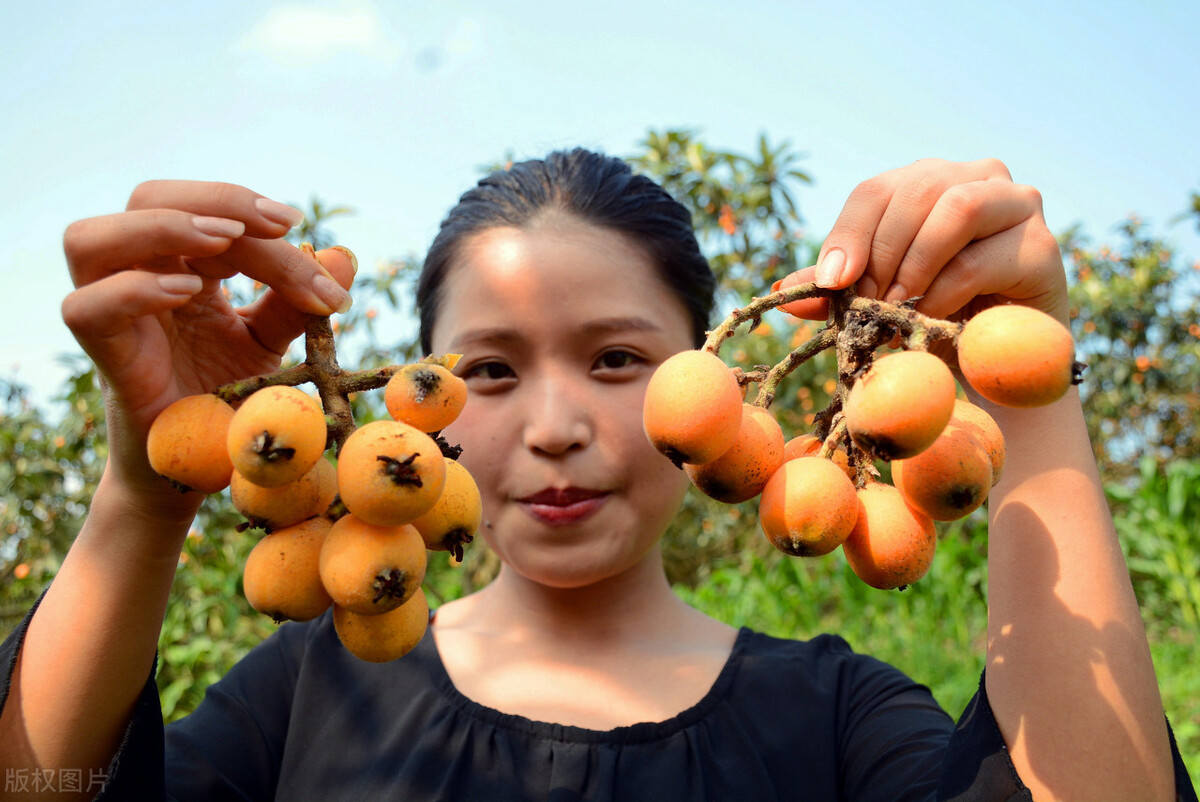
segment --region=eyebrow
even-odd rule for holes
[[[651,320],[638,316],[620,316],[595,319],[587,322],[579,327],[579,333],[588,337],[594,337],[631,332],[661,332],[661,327]],[[502,345],[522,342],[524,338],[521,332],[516,328],[498,327],[470,329],[459,334],[450,344],[450,350],[455,351],[467,344],[487,344]]]

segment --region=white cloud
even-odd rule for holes
[[[445,47],[448,54],[459,57],[471,55],[480,48],[483,38],[483,25],[479,19],[468,17],[458,19],[446,38]]]
[[[372,5],[365,2],[342,2],[331,8],[313,5],[285,4],[273,6],[238,43],[242,49],[260,53],[288,66],[312,66],[340,52],[351,52],[392,63],[401,55],[403,48],[387,39],[381,19]]]

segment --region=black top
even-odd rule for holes
[[[926,688],[881,661],[854,653],[840,637],[824,635],[807,642],[778,639],[743,628],[714,686],[696,705],[665,721],[599,731],[535,721],[481,706],[457,692],[444,668],[430,631],[410,655],[378,665],[358,660],[341,647],[328,612],[311,623],[283,625],[211,687],[193,714],[164,728],[152,671],[98,800],[264,800],[554,800],[889,800],[1030,800],[1015,772],[984,694],[983,683],[956,727]],[[0,647],[5,672],[1,708],[28,619]],[[1172,740],[1181,800],[1197,800]]]

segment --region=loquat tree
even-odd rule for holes
[[[1118,243],[1094,246],[1076,227],[1062,235],[1061,242],[1070,273],[1071,327],[1080,359],[1087,363],[1081,390],[1090,434],[1104,475],[1112,480],[1134,476],[1142,456],[1161,463],[1200,455],[1200,262],[1189,264],[1143,220],[1133,214],[1118,226]]]

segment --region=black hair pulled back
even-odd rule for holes
[[[417,287],[416,298],[420,320],[420,343],[425,353],[431,353],[431,338],[446,277],[464,241],[474,234],[496,227],[525,227],[544,211],[567,212],[582,221],[625,234],[648,253],[659,270],[660,278],[685,306],[691,319],[695,346],[703,345],[717,285],[709,264],[699,249],[689,210],[649,177],[636,174],[625,161],[581,148],[550,153],[546,158],[520,162],[488,175],[465,193],[444,219],[424,261]]]

